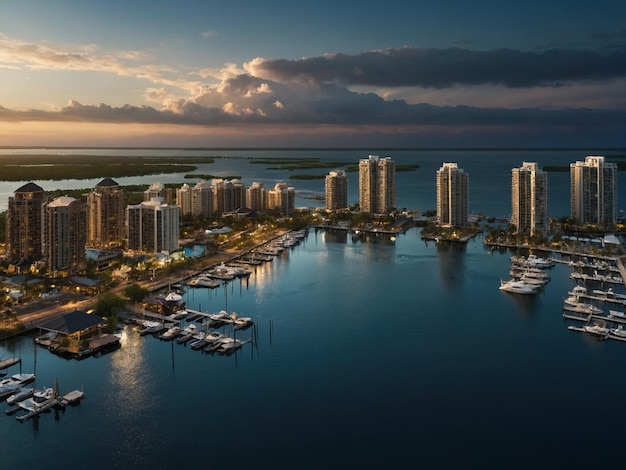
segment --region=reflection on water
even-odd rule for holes
[[[466,243],[462,243],[441,241],[436,244],[437,248],[437,252],[439,272],[439,278],[443,286],[448,290],[452,292],[460,286],[463,282],[465,274],[465,265]]]
[[[122,332],[120,341],[123,354],[113,354],[111,358],[111,368],[110,372],[111,382],[114,386],[110,398],[121,418],[133,418],[144,411],[144,407],[149,407],[150,401],[144,384],[148,382],[149,368],[145,367],[146,356],[145,351],[145,340],[130,326],[126,326]]]

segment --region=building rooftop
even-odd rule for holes
[[[90,315],[83,311],[75,310],[75,311],[56,317],[41,324],[38,327],[45,330],[52,331],[63,334],[71,334],[95,326],[106,323],[102,317],[95,315]]]
[[[116,181],[111,178],[107,177],[108,178],[105,178],[96,185],[96,187],[108,187],[119,186],[119,185]]]
[[[48,207],[66,207],[76,201],[76,199],[72,197],[66,196],[61,196],[59,197],[58,197],[48,204]]]
[[[33,182],[29,182],[16,190],[15,193],[24,193],[37,192],[41,192],[45,190]]]

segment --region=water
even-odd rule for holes
[[[550,271],[553,280],[533,299],[499,292],[499,279],[508,276],[510,252],[485,250],[480,236],[464,246],[425,244],[416,228],[393,240],[375,239],[355,242],[341,233],[311,231],[304,244],[257,268],[247,281],[235,281],[218,290],[190,289],[184,297],[189,307],[213,312],[222,309],[253,317],[258,326],[258,346],[247,345],[234,357],[211,356],[180,345],[138,335],[130,328],[125,328],[121,349],[101,357],[67,361],[34,346],[30,337],[0,343],[0,357],[21,355],[25,373],[36,367],[37,386],[51,385],[57,377],[62,392],[83,387],[86,397],[81,405],[41,416],[37,422],[18,423],[14,417],[0,416],[0,468],[179,468],[190,465],[274,468],[576,468],[602,461],[606,465],[620,462],[613,448],[625,416],[620,400],[626,381],[618,365],[626,344],[610,341],[601,342],[567,330],[561,315],[561,300],[574,285],[565,266],[558,265]],[[431,158],[429,173],[444,161],[455,161],[479,174],[509,168],[522,162],[519,154],[507,155],[506,161],[475,163],[453,154]],[[426,189],[405,181],[398,185],[411,191],[410,208],[428,204]],[[474,200],[488,200],[500,187],[485,176],[480,190],[471,189]],[[399,179],[418,178],[423,166],[416,173],[402,173]],[[551,205],[567,205],[552,195]],[[249,330],[237,333],[241,339],[251,336]],[[475,211],[494,213],[486,206]]]
[[[435,174],[444,162],[455,162],[468,173],[470,178],[469,197],[469,211],[508,219],[511,211],[511,168],[521,166],[523,161],[535,161],[542,167],[550,165],[567,166],[572,162],[582,160],[588,155],[605,153],[591,149],[571,150],[390,150],[205,150],[172,149],[163,150],[119,149],[0,149],[0,156],[22,153],[97,155],[105,158],[109,155],[144,156],[158,156],[172,160],[179,157],[210,156],[217,157],[214,164],[200,164],[195,174],[210,174],[224,177],[238,175],[247,188],[253,181],[260,181],[269,189],[282,180],[296,188],[296,207],[323,207],[325,202],[310,198],[324,196],[324,180],[290,180],[289,175],[308,173],[316,175],[327,174],[330,169],[299,170],[289,171],[268,169],[271,165],[250,164],[250,158],[318,158],[325,161],[358,163],[359,159],[366,158],[369,153],[392,157],[397,165],[418,164],[419,168],[415,171],[396,173],[396,207],[423,212],[436,209],[436,187]],[[561,217],[570,215],[569,197],[570,185],[569,172],[551,172],[549,176],[549,217]],[[165,183],[195,184],[198,179],[184,179],[185,173],[176,173],[139,177],[114,178],[121,185],[148,184],[157,181]],[[101,179],[85,180],[68,179],[63,181],[34,181],[45,190],[93,188]],[[0,211],[6,210],[8,197],[28,181],[14,182],[0,181]],[[348,173],[348,200],[349,204],[358,203],[358,173]],[[626,192],[620,191],[619,209],[626,208]]]

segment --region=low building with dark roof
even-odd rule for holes
[[[45,343],[43,339],[37,342],[47,345],[53,352],[63,353],[67,353],[80,356],[92,352],[89,348],[90,341],[101,336],[102,331],[106,326],[106,320],[102,317],[95,315],[91,315],[79,310],[78,310],[50,319],[36,326],[41,330],[48,333],[39,338],[45,338]]]

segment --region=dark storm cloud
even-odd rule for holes
[[[346,85],[364,85],[384,87],[404,87],[417,86],[427,88],[445,88],[457,85],[477,85],[488,84],[512,87],[557,86],[570,82],[588,80],[606,80],[626,76],[626,48],[604,53],[588,50],[554,49],[541,52],[527,52],[509,49],[500,49],[488,51],[477,51],[459,48],[435,49],[405,47],[405,48],[365,52],[356,55],[336,54],[297,60],[269,60],[257,59],[246,66],[253,75],[280,81],[304,81],[312,83],[340,83]]]

